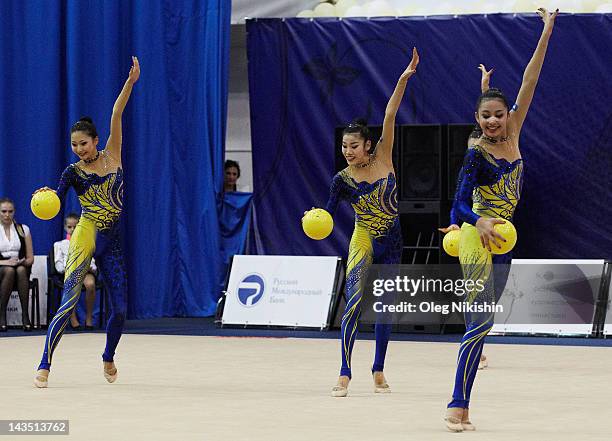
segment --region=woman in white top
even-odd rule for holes
[[[15,208],[13,201],[3,197],[0,201],[0,321],[0,332],[7,332],[6,311],[11,292],[16,288],[19,294],[22,311],[22,321],[24,331],[32,331],[28,313],[28,302],[29,280],[31,269],[34,259],[32,241],[28,225],[17,224],[14,220]]]

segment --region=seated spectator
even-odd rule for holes
[[[32,240],[28,226],[16,223],[14,219],[15,211],[15,206],[12,200],[7,198],[0,198],[0,205],[0,332],[7,332],[6,312],[11,293],[15,288],[18,292],[22,311],[22,322],[24,331],[31,331],[31,325],[28,313],[29,295],[29,282],[31,270],[34,260]]]
[[[67,235],[66,239],[54,243],[54,253],[55,267],[59,274],[64,274],[68,255],[69,243],[70,238],[79,220],[79,216],[74,213],[69,213],[64,220],[64,228]],[[97,271],[94,259],[92,258],[89,271],[86,275],[83,284],[86,291],[86,320],[85,329],[90,330],[94,330],[92,317],[96,293],[96,282],[95,275]],[[74,308],[70,318],[70,324],[73,330],[80,329],[80,324],[76,312],[77,308]]]
[[[237,191],[237,181],[240,176],[240,168],[238,162],[231,160],[226,160],[224,166],[224,192],[233,192]]]

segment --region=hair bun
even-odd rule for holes
[[[368,123],[366,119],[364,118],[359,118],[355,120],[354,120],[353,124],[365,127],[369,126],[368,125]]]
[[[92,119],[87,116],[83,116],[76,122],[72,126],[70,130],[71,134],[78,131],[85,132],[89,137],[95,138],[98,136],[97,131],[94,124]]]
[[[510,108],[507,99],[501,90],[497,88],[491,88],[481,93],[479,97],[476,108],[477,112],[483,102],[488,100],[497,99],[501,101],[509,112]]]

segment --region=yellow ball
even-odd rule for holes
[[[494,228],[496,232],[502,236],[507,242],[501,242],[501,247],[497,247],[494,243],[491,243],[491,252],[494,254],[505,254],[513,249],[517,241],[517,232],[513,224],[506,219],[504,224],[495,224]]]
[[[45,190],[35,193],[31,200],[31,209],[34,215],[40,219],[47,220],[51,219],[59,213],[60,207],[60,200],[54,191],[50,190]]]
[[[333,220],[330,214],[325,209],[315,208],[317,209],[312,209],[306,213],[302,219],[302,226],[306,235],[312,239],[321,240],[329,236],[333,229]]]
[[[459,246],[460,240],[461,230],[452,230],[445,234],[443,241],[443,248],[447,254],[453,257],[459,257]]]

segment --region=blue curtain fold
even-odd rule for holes
[[[252,202],[253,194],[244,192],[228,192],[223,195],[221,211],[219,216],[220,238],[220,286],[218,294],[225,289],[227,274],[231,260],[234,255],[245,253],[247,240],[250,224],[252,208]]]
[[[17,205],[17,219],[31,227],[36,254],[46,254],[54,241],[62,237],[62,215],[69,211],[79,211],[75,194],[67,198],[61,214],[52,221],[44,222],[34,218],[29,209],[30,195],[34,189],[46,185],[54,188],[64,167],[78,159],[70,150],[69,127],[82,115],[92,116],[98,128],[101,149],[108,138],[112,106],[127,77],[133,55],[138,55],[142,71],[123,116],[123,167],[126,178],[124,201],[125,246],[129,288],[129,316],[134,319],[167,316],[206,316],[214,313],[218,287],[219,233],[217,205],[223,182],[223,157],[227,108],[230,16],[232,3],[228,0],[133,0],[125,1],[79,0],[65,1],[30,0],[0,2],[1,57],[0,70],[0,140],[0,194],[12,197]]]
[[[335,230],[330,238],[319,242],[308,239],[301,230],[301,214],[312,206],[325,207],[329,185],[335,172],[334,129],[363,116],[373,125],[382,125],[385,107],[398,78],[410,60],[412,46],[418,47],[421,58],[417,74],[410,80],[396,120],[397,124],[442,124],[474,122],[475,103],[480,92],[479,62],[496,69],[490,85],[501,88],[512,101],[517,97],[524,69],[535,50],[543,25],[535,14],[494,14],[484,15],[351,19],[260,19],[247,21],[247,42],[253,151],[254,197],[253,254],[345,255],[353,224],[351,210],[346,204],[335,218]],[[532,105],[521,134],[520,146],[525,162],[525,182],[515,221],[520,236],[515,255],[526,258],[612,258],[612,232],[608,225],[612,216],[612,89],[609,85],[612,71],[608,48],[612,47],[612,14],[563,14],[558,16]]]

